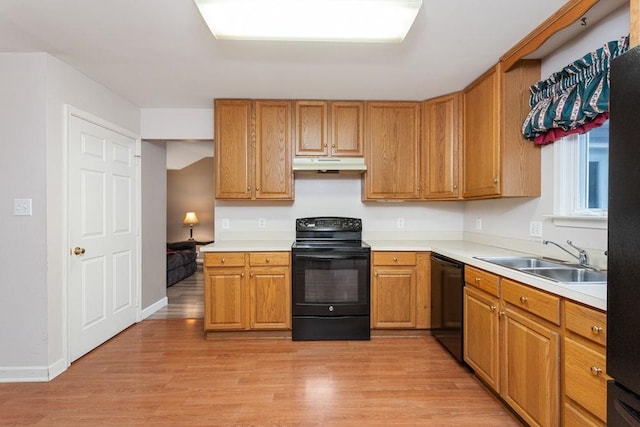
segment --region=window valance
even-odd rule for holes
[[[522,126],[524,136],[540,145],[549,144],[567,135],[575,133],[584,133],[603,124],[608,119],[609,103],[609,69],[610,61],[629,49],[629,39],[627,35],[616,41],[609,42],[599,49],[568,65],[545,80],[539,82],[531,87],[530,103],[531,109]]]

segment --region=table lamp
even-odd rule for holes
[[[194,240],[193,237],[193,226],[198,224],[199,222],[198,218],[195,212],[187,212],[183,220],[183,224],[185,225],[189,225],[190,229],[190,235],[189,240]]]

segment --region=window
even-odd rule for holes
[[[554,143],[554,221],[555,225],[591,228],[606,228],[606,224],[608,204],[608,182],[609,124],[607,121],[603,126],[596,128],[585,134],[579,135],[570,135]]]

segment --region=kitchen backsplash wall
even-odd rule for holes
[[[363,238],[380,240],[389,239],[462,239],[463,219],[463,202],[369,202],[365,203],[361,201],[361,181],[360,176],[338,175],[308,176],[295,176],[295,202],[246,202],[216,201],[216,240],[245,239],[270,239],[293,240],[295,236],[295,219],[300,217],[321,216],[342,216],[363,218]]]

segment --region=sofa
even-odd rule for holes
[[[197,259],[196,245],[196,241],[185,241],[183,242],[167,243],[167,263],[166,286],[169,287],[181,280],[192,275],[197,270],[197,266],[196,257]]]

